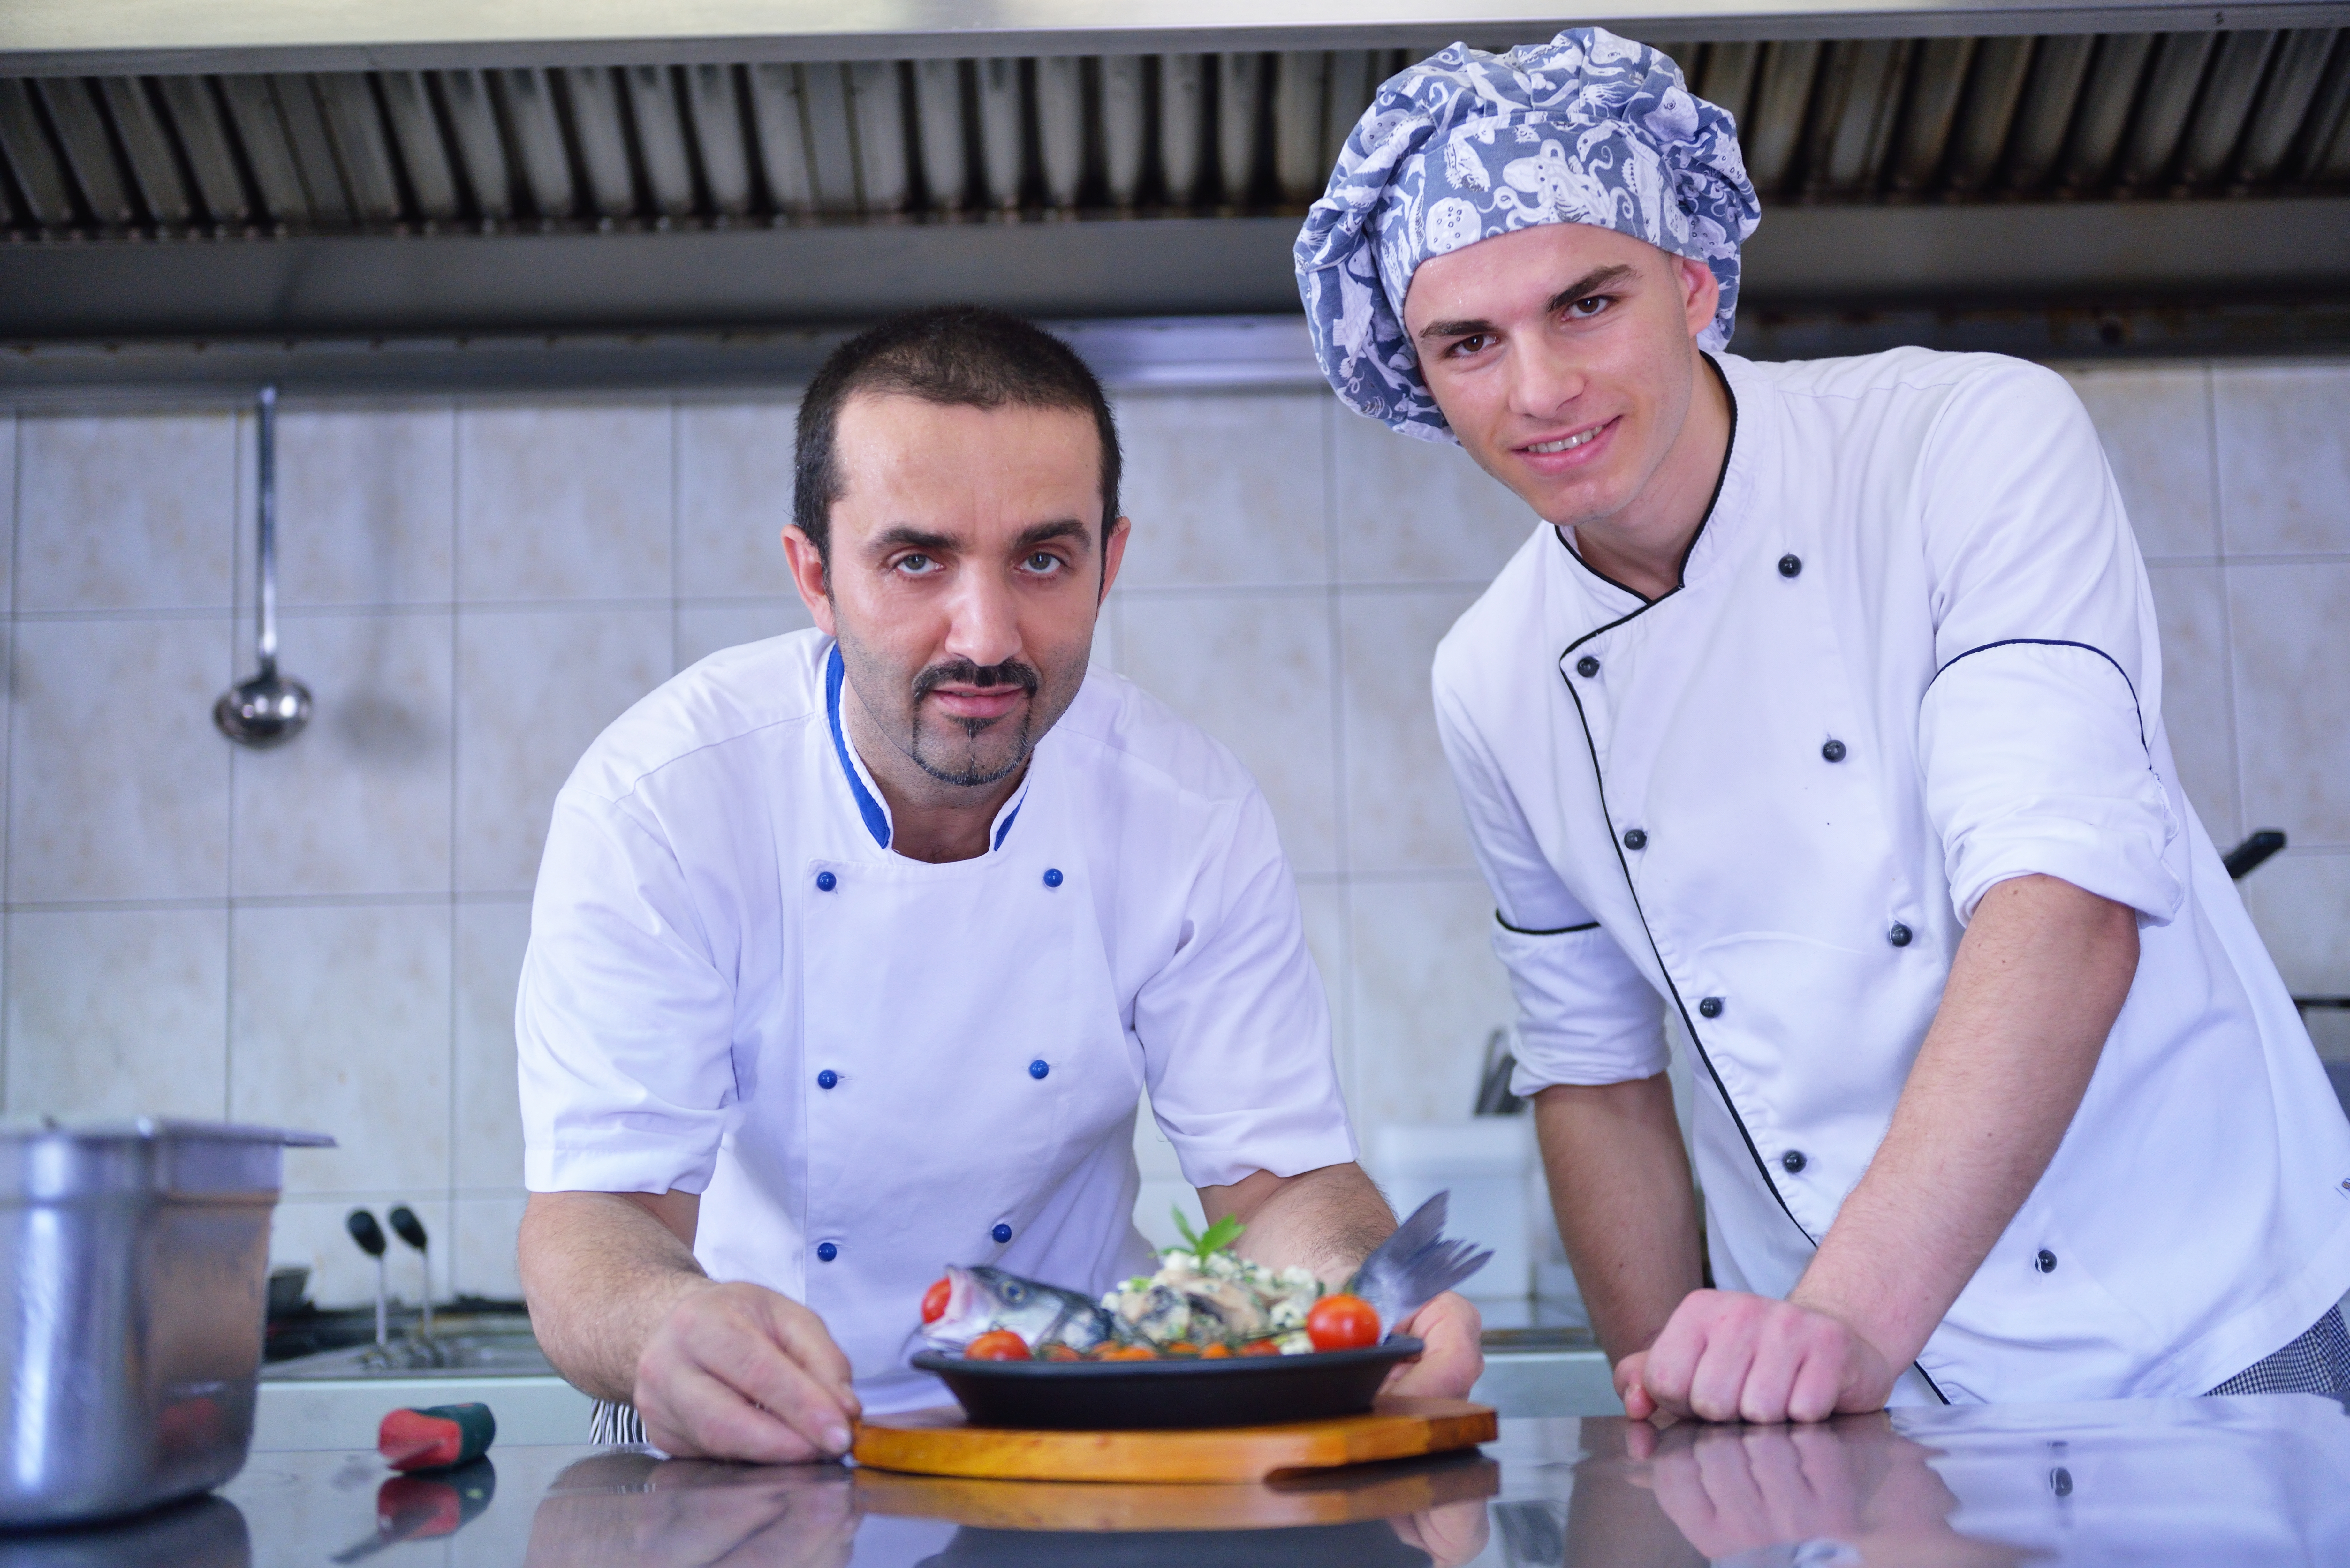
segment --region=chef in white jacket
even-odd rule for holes
[[[1094,1294],[1150,1262],[1135,1225],[1134,1122],[1142,1091],[1211,1218],[1243,1218],[1244,1252],[1343,1279],[1395,1222],[1359,1168],[1334,1072],[1326,1005],[1267,805],[1231,753],[1122,680],[1087,673],[1097,614],[1125,547],[1115,426],[1098,384],[1066,344],[999,313],[949,307],[902,316],[841,347],[801,403],[790,566],[818,628],[715,654],[645,698],[591,746],[556,799],[515,1013],[528,1188],[519,1260],[537,1334],[558,1369],[608,1404],[607,1437],[644,1437],[671,1453],[781,1461],[843,1452],[858,1413],[940,1403],[937,1384],[905,1365],[925,1289],[949,1262],[985,1265]],[[1417,1314],[1430,1350],[1398,1388],[1463,1394],[1479,1370],[1474,1309],[1447,1295]]]
[[[1534,508],[1538,526],[1437,653],[1439,724],[1498,909],[1492,940],[1521,1002],[1518,1093],[1532,1096],[1564,1241],[1631,1413],[1805,1420],[1883,1404],[2350,1388],[2350,1340],[2334,1303],[2350,1283],[2350,1127],[2177,774],[2164,727],[2158,637],[2144,568],[2092,427],[2062,379],[2023,362],[1910,350],[1817,363],[1759,364],[1727,354],[1742,244],[1759,216],[1728,114],[1690,95],[1669,57],[1593,28],[1498,57],[1455,46],[1384,84],[1297,242],[1300,282],[1321,362],[1343,400],[1411,437],[1454,441]],[[1692,1041],[1702,1230],[1665,1080],[1664,1009]]]

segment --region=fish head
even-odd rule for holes
[[[994,1268],[949,1264],[944,1272],[950,1287],[947,1307],[940,1317],[923,1327],[922,1337],[936,1347],[958,1349],[986,1332],[1010,1328],[1033,1346],[1066,1314],[1066,1293]]]

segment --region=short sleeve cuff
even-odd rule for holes
[[[1160,1124],[1174,1148],[1184,1179],[1195,1187],[1230,1186],[1262,1169],[1282,1179],[1358,1160],[1358,1148],[1342,1113],[1333,1121],[1298,1117],[1288,1125],[1268,1126],[1261,1117],[1211,1117],[1204,1127],[1172,1127]]]
[[[532,1192],[579,1191],[661,1193],[674,1190],[698,1194],[706,1189],[715,1165],[714,1154],[698,1144],[649,1141],[640,1134],[631,1134],[627,1147],[553,1148],[532,1143],[525,1150],[525,1186]]]
[[[2072,642],[2022,640],[1985,646],[1950,661],[1934,680],[1920,712],[1929,813],[1942,841],[1953,905],[1961,920],[1969,919],[1983,894],[1998,881],[2034,874],[2053,877],[2137,909],[2149,924],[2168,924],[2185,898],[2183,878],[2168,858],[2184,842],[2168,790],[2153,768],[2136,692],[2116,662],[2096,648]]]
[[[1555,931],[1523,931],[1503,923],[1496,917],[1492,940],[1494,952],[1507,970],[1519,1003],[1517,1060],[1511,1092],[1524,1097],[1554,1085],[1600,1085],[1645,1079],[1665,1070],[1668,1059],[1661,1029],[1661,999],[1625,958],[1612,938],[1596,924]]]
[[[1956,860],[1950,895],[1960,919],[1969,921],[1983,896],[1998,882],[2033,875],[2048,876],[2134,909],[2144,925],[2167,926],[2183,902],[2184,888],[2162,861],[2161,846],[2126,824],[2095,824],[2075,817],[2005,822],[1997,835],[1978,836]]]

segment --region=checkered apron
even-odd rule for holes
[[[2322,1316],[2311,1329],[2278,1351],[2208,1391],[2211,1397],[2297,1392],[2318,1394],[2350,1401],[2350,1329],[2338,1304]]]
[[[644,1444],[646,1439],[641,1417],[632,1406],[598,1399],[594,1403],[588,1441],[594,1446],[632,1446]]]

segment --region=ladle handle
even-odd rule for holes
[[[262,386],[258,397],[256,482],[257,498],[257,562],[258,586],[256,653],[259,673],[264,679],[275,674],[277,648],[276,623],[276,570],[275,528],[276,474],[275,450],[277,388],[273,383]]]

